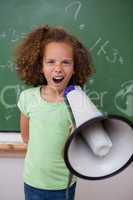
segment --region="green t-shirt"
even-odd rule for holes
[[[71,123],[71,119],[65,102],[54,103],[50,103],[41,98],[40,93],[40,85],[39,87],[31,88],[23,91],[20,95],[18,103],[18,107],[22,113],[29,117],[29,137],[28,148],[25,160],[24,171],[24,182],[34,187],[42,189],[63,189],[67,187],[69,172],[65,164],[63,157],[63,148],[66,141],[70,133],[69,128]],[[76,181],[74,176],[72,183]]]

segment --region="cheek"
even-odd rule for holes
[[[45,75],[49,74],[50,73],[49,70],[50,72],[49,68],[48,68],[44,66],[42,69],[42,73]]]
[[[74,68],[74,67],[70,70],[69,71],[68,73],[70,77],[75,73]]]
[[[42,73],[43,75],[48,82],[49,77],[49,73],[47,69],[45,67],[45,70],[43,66]]]
[[[70,80],[74,73],[74,70],[71,70],[67,72],[67,76],[68,82]]]

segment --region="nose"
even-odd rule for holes
[[[62,72],[62,68],[61,63],[56,63],[54,67],[55,72]]]

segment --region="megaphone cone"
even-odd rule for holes
[[[114,175],[118,173],[128,166],[132,162],[133,148],[133,130],[130,121],[121,116],[113,115],[103,116],[102,114],[91,101],[88,97],[79,86],[71,86],[65,91],[65,95],[74,119],[75,121],[75,129],[66,142],[64,150],[64,159],[67,166],[70,171],[75,175],[81,178],[93,180],[103,179]]]

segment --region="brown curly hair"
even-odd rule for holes
[[[68,85],[73,84],[83,86],[83,84],[87,81],[88,77],[92,74],[93,70],[92,69],[92,62],[91,57],[89,52],[78,39],[60,27],[49,27],[47,24],[46,26],[42,26],[36,29],[29,33],[25,39],[20,44],[16,49],[15,54],[16,71],[21,80],[24,80],[26,84],[34,86],[42,85],[43,84],[47,84],[46,80],[42,73],[41,73],[44,50],[47,44],[51,42],[63,42],[68,43],[72,46],[74,54],[74,68],[75,72],[70,81]]]

